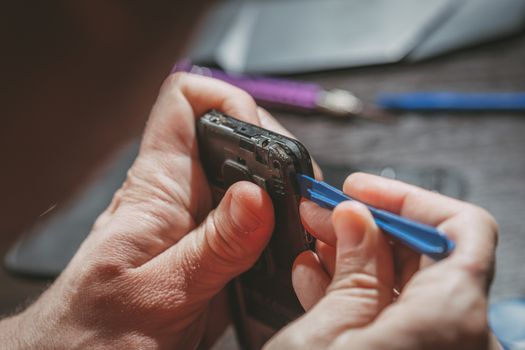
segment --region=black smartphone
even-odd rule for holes
[[[300,191],[296,178],[297,173],[313,176],[312,164],[310,156],[305,147],[298,141],[248,123],[236,119],[216,111],[210,111],[198,120],[197,127],[199,153],[213,193],[215,204],[219,202],[229,186],[238,181],[250,181],[265,189],[272,200],[275,213],[275,225],[271,240],[255,265],[230,284],[230,294],[234,321],[239,342],[243,349],[259,349],[278,330],[304,313],[302,308],[293,290],[291,279],[291,271],[294,259],[302,251],[314,248],[314,238],[307,233],[302,226],[299,214]]]

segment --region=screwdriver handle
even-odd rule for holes
[[[318,102],[323,92],[322,88],[317,84],[290,80],[279,78],[262,77],[228,73],[217,69],[193,65],[190,60],[181,60],[173,67],[172,72],[189,72],[194,74],[206,76],[221,80],[240,88],[247,92],[258,102],[266,105],[312,111],[316,110],[318,106]]]
[[[404,93],[384,93],[378,96],[375,103],[382,108],[386,109],[403,110],[423,110],[432,111],[447,110],[480,111],[494,110],[513,111],[525,111],[525,92],[497,92],[475,93],[447,92],[408,92]]]

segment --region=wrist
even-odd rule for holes
[[[43,293],[38,300],[23,311],[15,315],[6,318],[0,321],[0,344],[10,349],[69,349],[74,348],[74,344],[71,340],[76,338],[76,334],[70,331],[73,325],[64,322],[65,318],[64,312],[67,303],[63,300],[59,301],[54,300],[50,291],[56,288],[54,284],[50,289]]]

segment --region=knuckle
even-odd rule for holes
[[[104,260],[95,261],[89,266],[87,275],[97,279],[101,281],[113,280],[125,274],[125,267],[120,263],[104,259]]]
[[[498,224],[496,220],[492,214],[490,212],[483,208],[478,206],[473,205],[471,209],[472,215],[472,216],[476,217],[478,221],[480,221],[485,225],[490,228],[490,229],[492,233],[497,234],[499,230]]]
[[[95,232],[100,230],[107,224],[110,219],[111,215],[111,211],[105,210],[107,211],[105,211],[97,217],[92,227],[92,232]]]
[[[497,238],[499,234],[499,226],[494,216],[490,214],[487,210],[483,209],[482,208],[483,218],[487,225],[490,229],[491,234],[492,234],[494,239],[498,239]]]
[[[473,205],[470,206],[468,213],[472,219],[473,222],[477,222],[484,228],[483,231],[491,241],[494,246],[498,243],[499,230],[499,226],[496,220],[492,214],[485,209],[481,207]]]
[[[460,261],[460,267],[466,272],[475,277],[488,275],[490,277],[492,273],[492,267],[491,269],[492,262],[487,261],[483,261],[475,257],[463,257]]]
[[[239,98],[250,102],[255,104],[253,97],[244,90],[237,88],[236,88]]]
[[[495,269],[495,265],[493,259],[492,261],[488,261],[484,263],[476,262],[465,263],[464,267],[467,272],[473,277],[477,279],[485,292],[488,293],[489,289],[494,277]]]
[[[181,88],[184,84],[187,78],[188,74],[189,73],[183,72],[175,72],[177,73],[170,74],[164,81],[161,87],[160,92],[162,94],[180,90]]]
[[[128,186],[128,184],[127,180],[123,183],[122,187],[117,190],[114,195],[108,208],[108,212],[110,213],[114,213],[117,211],[121,204],[123,200],[126,186]]]
[[[71,289],[71,296],[74,301],[72,305],[84,305],[95,310],[103,308],[110,304],[114,301],[117,294],[123,293],[122,288],[117,288],[126,278],[127,272],[124,266],[116,262],[110,261],[106,259],[98,259],[87,264],[81,272],[76,284],[77,288]]]
[[[327,294],[331,293],[341,295],[346,298],[361,300],[361,304],[366,305],[366,309],[371,311],[374,315],[378,311],[381,306],[381,296],[390,294],[386,287],[381,282],[377,276],[364,273],[353,273],[342,278],[336,277],[327,289]]]
[[[350,250],[346,251],[338,252],[336,258],[338,263],[337,270],[337,274],[340,276],[345,276],[345,278],[361,278],[360,275],[374,277],[373,275],[362,273],[358,273],[355,271],[360,271],[365,266],[366,266],[373,256],[373,251],[367,251],[363,249],[357,255],[355,251]]]
[[[374,276],[364,273],[352,273],[342,278],[337,278],[334,283],[330,285],[329,289],[345,289],[368,290],[375,290],[379,289],[380,284],[378,278]]]
[[[354,326],[358,326],[367,324],[377,316],[388,302],[383,296],[389,295],[389,291],[384,290],[376,278],[361,274],[357,274],[351,278],[336,280],[329,285],[327,289],[327,298],[333,299],[338,303],[343,302],[350,306],[343,312],[351,319]]]

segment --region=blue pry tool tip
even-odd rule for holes
[[[454,248],[454,242],[450,240],[440,231],[434,227],[407,219],[387,211],[375,208],[367,205],[375,221],[379,228],[399,241],[420,253],[428,256],[436,260],[442,259],[448,256]],[[302,196],[327,209],[332,209],[343,201],[354,200],[336,188],[321,181],[318,181],[306,175],[298,174],[297,178]]]

